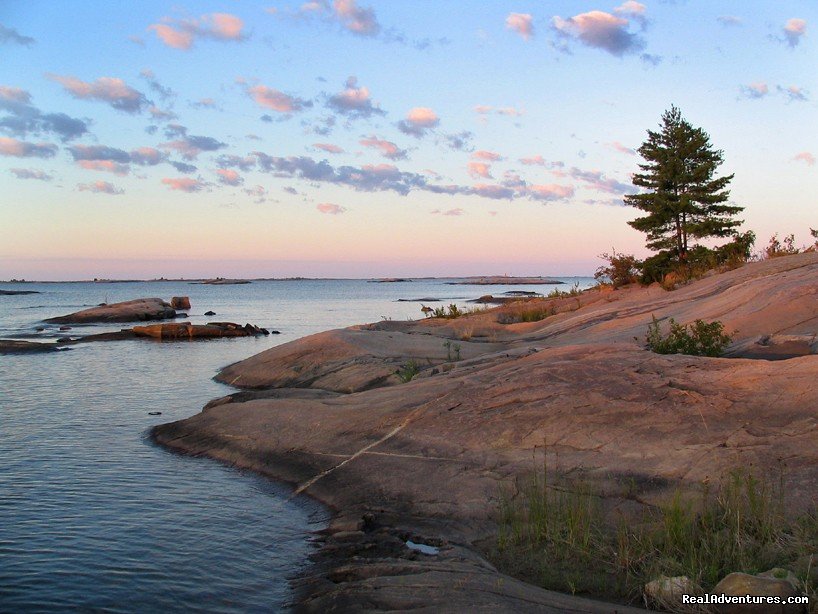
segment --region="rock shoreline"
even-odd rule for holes
[[[156,442],[181,452],[209,456],[295,485],[295,490],[326,503],[336,514],[308,573],[296,582],[298,611],[368,611],[418,608],[430,611],[534,611],[627,612],[625,606],[560,595],[522,583],[496,571],[478,552],[495,530],[499,490],[532,470],[532,451],[546,447],[566,471],[581,471],[584,479],[609,495],[606,503],[619,512],[664,500],[675,488],[690,489],[739,465],[772,471],[785,459],[789,509],[794,513],[812,504],[818,482],[817,355],[802,350],[785,360],[733,359],[651,354],[641,344],[651,319],[720,319],[735,338],[730,350],[737,356],[757,346],[767,352],[774,344],[813,339],[818,328],[818,254],[805,254],[747,265],[668,292],[657,287],[585,292],[579,296],[542,299],[552,315],[540,321],[501,324],[499,315],[513,304],[453,320],[378,323],[322,333],[276,347],[223,369],[216,379],[247,390],[209,403],[203,413],[152,429]],[[407,540],[439,547],[438,555],[425,555],[405,546]],[[420,368],[407,384],[395,372],[411,360]]]

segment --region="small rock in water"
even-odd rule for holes
[[[43,327],[37,327],[34,329],[38,332],[41,332],[45,330],[45,328]]]
[[[181,297],[172,297],[171,302],[171,307],[174,309],[182,309],[186,310],[191,308],[189,297],[183,296]]]
[[[58,328],[60,329],[58,330],[63,331],[67,331],[72,329],[72,327],[68,326],[62,326]]]
[[[205,316],[213,316],[217,314],[213,311],[211,310],[204,313]]]
[[[275,334],[273,335],[281,334],[280,331],[276,330],[271,330],[273,331],[269,331],[269,334]]]
[[[69,342],[73,341],[71,337],[61,337],[57,339],[57,343],[62,343]]]
[[[153,416],[157,416],[162,414],[162,412],[158,411],[152,411],[147,413],[149,414],[147,415]]]

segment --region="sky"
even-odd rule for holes
[[[636,150],[673,103],[725,153],[719,174],[734,174],[730,201],[744,208],[742,230],[754,230],[759,250],[773,233],[795,234],[797,244],[810,244],[809,227],[818,228],[817,199],[818,4],[812,0],[771,2],[759,0],[533,1],[494,2],[353,0],[164,2],[5,0],[0,13],[0,278],[51,279],[190,277],[356,277],[509,274],[516,275],[588,275],[601,263],[598,255],[613,250],[645,257],[644,236],[627,225],[639,212],[622,204],[640,160]]]

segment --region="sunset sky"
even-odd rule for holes
[[[735,173],[731,200],[744,208],[744,228],[756,231],[760,249],[773,233],[795,234],[798,245],[809,242],[809,227],[818,228],[818,62],[818,4],[814,2],[654,0],[644,2],[532,1],[497,2],[336,0],[297,2],[122,2],[68,2],[7,0],[0,7],[0,279],[74,279],[98,277],[307,276],[349,277],[496,274],[591,275],[601,253],[614,249],[646,256],[643,236],[626,225],[638,212],[621,204],[639,160],[634,151],[673,103],[724,152],[723,174]]]

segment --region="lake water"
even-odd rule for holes
[[[150,426],[195,415],[208,400],[233,390],[212,380],[219,368],[274,346],[322,330],[385,319],[420,318],[420,304],[397,299],[434,297],[463,306],[469,298],[512,290],[550,291],[553,286],[454,286],[443,280],[416,280],[404,283],[369,283],[363,280],[255,281],[247,285],[195,285],[185,282],[0,284],[1,289],[34,290],[41,294],[0,296],[0,337],[47,340],[115,330],[127,325],[75,326],[68,332],[40,321],[101,303],[148,297],[190,296],[192,306],[187,319],[197,324],[215,320],[250,323],[282,332],[268,337],[179,342],[136,340],[82,344],[56,353],[0,356],[0,611],[50,611],[72,609],[115,611],[273,611],[285,608],[291,596],[288,579],[304,569],[311,546],[310,533],[326,525],[328,511],[307,498],[289,499],[290,488],[207,459],[172,454],[148,440]],[[562,289],[591,286],[592,279],[566,277]],[[202,314],[210,309],[218,315],[208,318]]]

